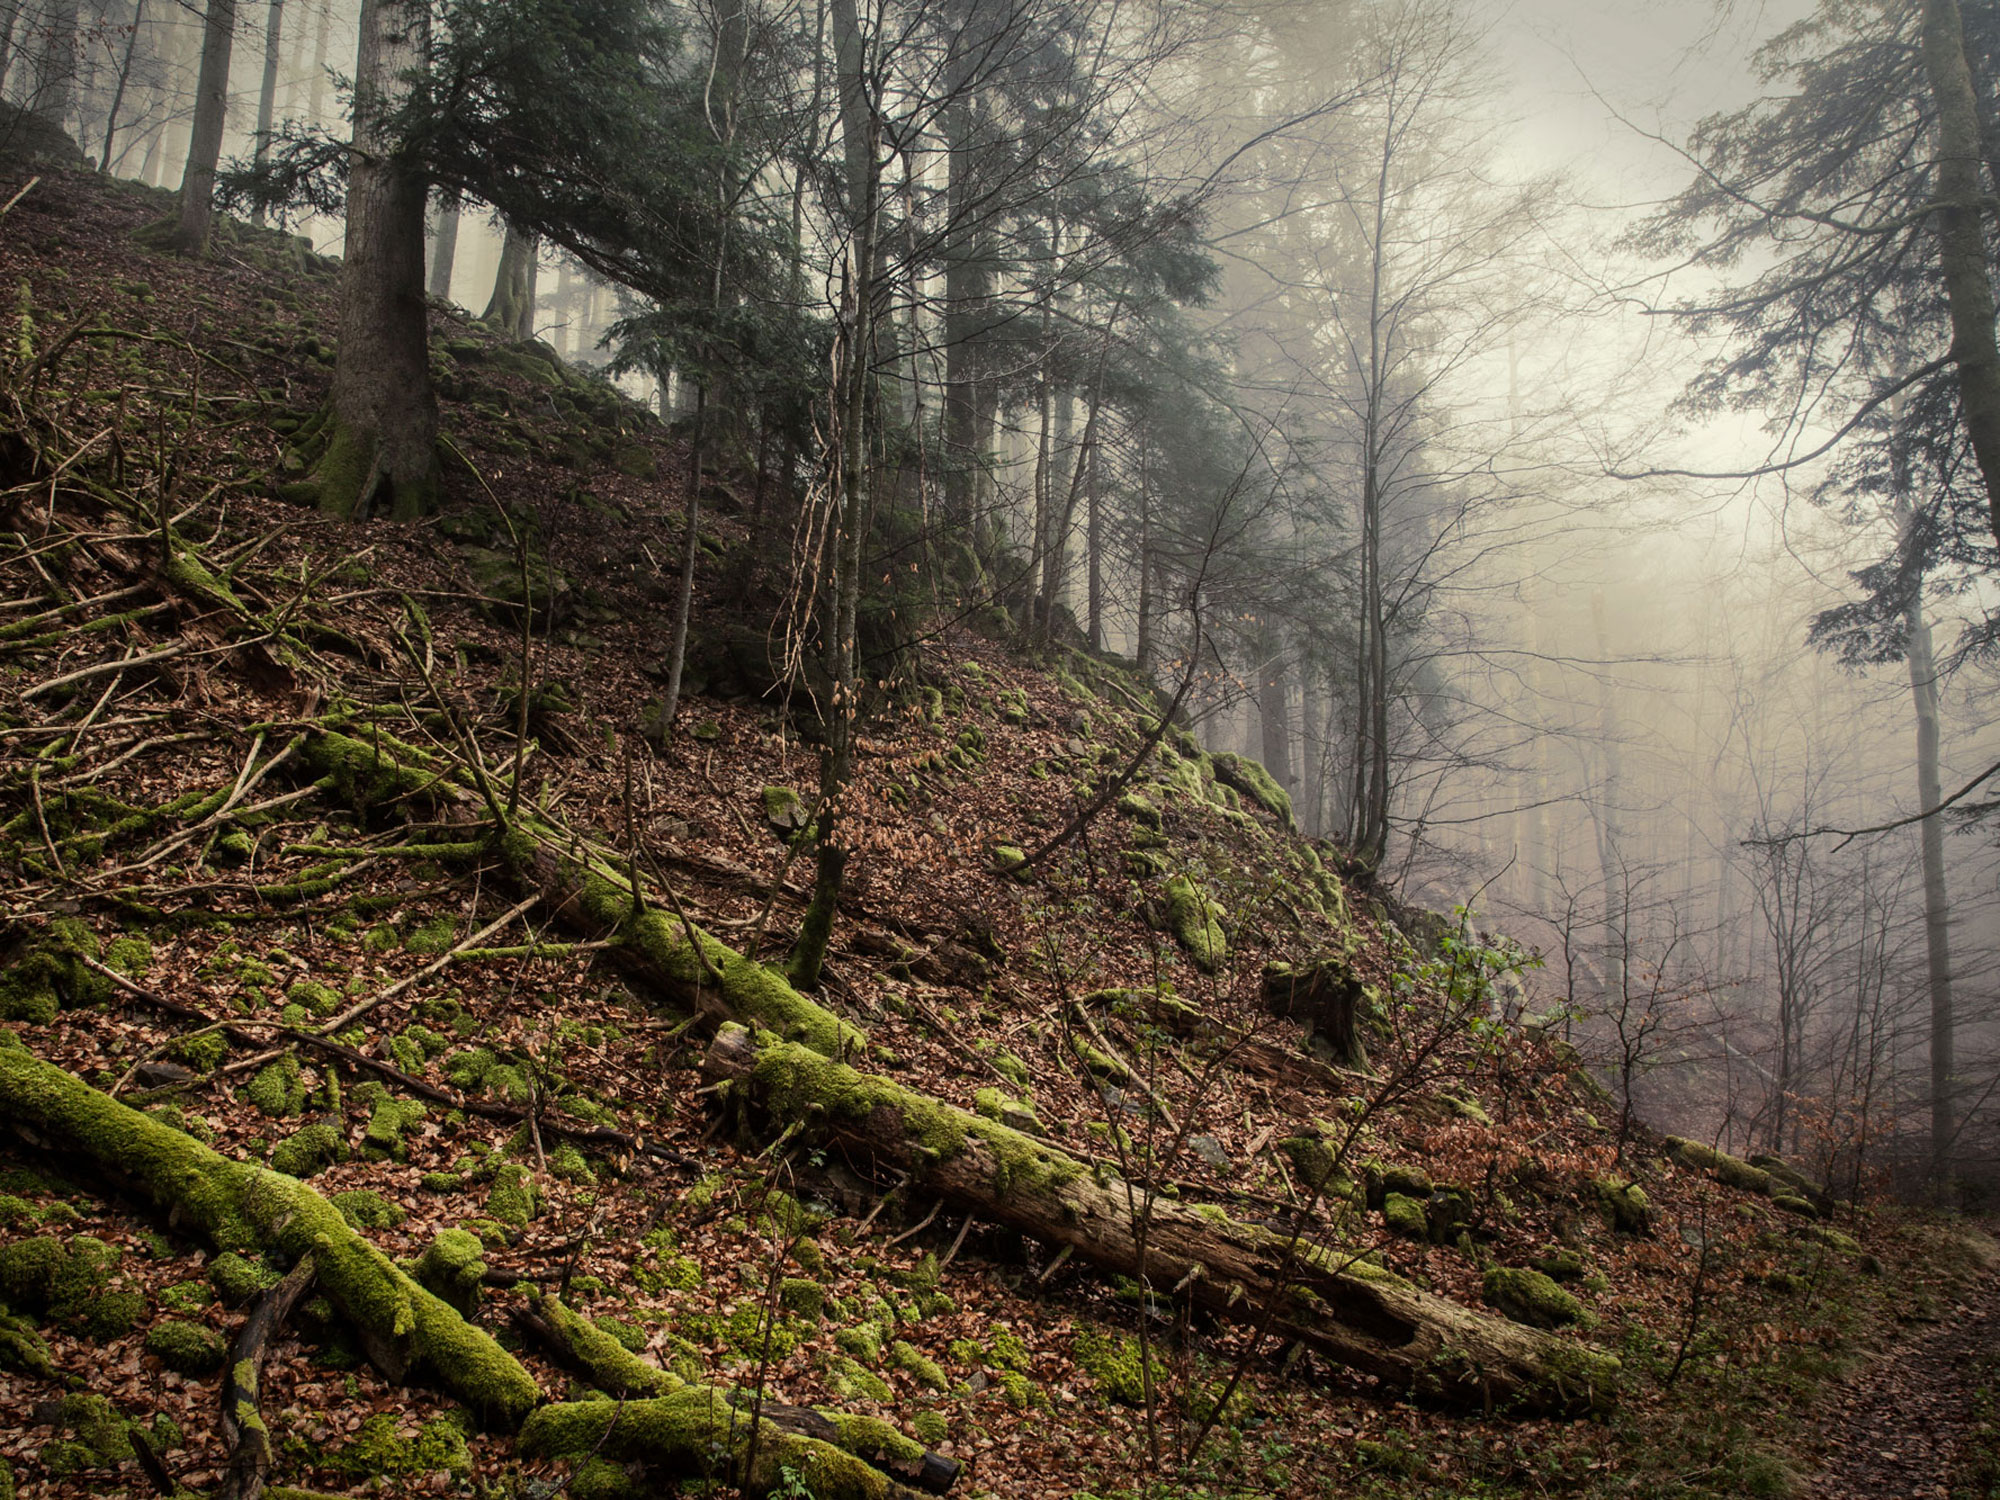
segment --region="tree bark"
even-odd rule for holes
[[[180,188],[178,220],[169,244],[183,254],[198,255],[206,252],[212,223],[214,188],[224,128],[235,19],[235,0],[209,0],[204,22],[203,43],[190,144]]]
[[[231,1344],[221,1394],[221,1427],[231,1457],[219,1500],[259,1500],[265,1490],[273,1455],[269,1429],[260,1409],[261,1375],[269,1346],[313,1281],[316,1272],[310,1252],[302,1258],[280,1282],[263,1294]]]
[[[321,511],[358,521],[379,510],[405,521],[433,510],[438,496],[437,405],[428,365],[428,310],[425,296],[423,220],[428,187],[419,171],[400,155],[384,123],[425,52],[429,14],[417,0],[363,0],[341,291],[340,341],[333,385],[330,443],[316,470]]]
[[[1151,1204],[1142,1264],[1133,1204],[1123,1183],[1097,1174],[1040,1141],[849,1068],[795,1044],[760,1045],[740,1026],[724,1026],[705,1055],[704,1070],[712,1079],[729,1080],[775,1117],[821,1142],[924,1176],[926,1188],[957,1207],[1064,1248],[1102,1269],[1165,1286],[1183,1286],[1193,1302],[1224,1320],[1252,1323],[1427,1400],[1525,1415],[1580,1414],[1607,1400],[1612,1363],[1582,1346],[1430,1295],[1399,1279],[1321,1250],[1288,1251],[1288,1236],[1161,1197]]]
[[[46,13],[43,33],[36,53],[31,92],[25,102],[31,113],[60,129],[66,129],[75,91],[78,47],[78,0],[55,0]]]
[[[282,49],[283,16],[285,0],[269,0],[254,152],[254,160],[261,165],[268,154],[276,101],[276,94]],[[260,202],[253,212],[253,223],[261,228],[266,222],[266,209]]]
[[[510,225],[506,231],[492,294],[480,320],[509,338],[524,341],[533,337],[534,319],[533,268],[538,249],[536,237],[521,232]]]
[[[1982,475],[1989,503],[1989,519],[1996,541],[2000,541],[2000,345],[1995,334],[1995,299],[1989,272],[1981,193],[1982,146],[1977,101],[1958,0],[1922,0],[1922,47],[1924,64],[1938,119],[1936,194],[1940,264],[1952,326],[1952,358],[1956,366],[1963,422]]]
[[[454,193],[445,198],[440,205],[428,279],[428,291],[431,299],[449,303],[462,210],[458,196]]]

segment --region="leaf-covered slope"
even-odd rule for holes
[[[474,1315],[505,1339],[545,1292],[675,1379],[872,1416],[972,1464],[961,1490],[1027,1496],[1136,1484],[1152,1408],[1164,1456],[1195,1435],[1247,1350],[1245,1376],[1198,1462],[1231,1492],[1302,1493],[1287,1447],[1311,1443],[1330,1487],[1375,1469],[1409,1492],[1589,1486],[1684,1428],[1711,1445],[1715,1493],[1778,1437],[1714,1425],[1715,1394],[1792,1376],[1794,1355],[1846,1339],[1873,1294],[1860,1249],[1795,1182],[1640,1133],[1621,1145],[1559,1043],[1506,1017],[1493,984],[1519,956],[1436,926],[1420,952],[1295,836],[1269,781],[1171,731],[1084,835],[1028,870],[1018,864],[1139,754],[1158,707],[1121,668],[1072,655],[1034,668],[965,629],[925,644],[917,679],[884,692],[863,747],[859,850],[823,992],[799,998],[752,961],[779,958],[800,912],[814,750],[805,702],[764,695],[775,656],[754,613],[784,521],[755,479],[731,480],[702,552],[697,692],[670,747],[648,715],[679,548],[672,435],[605,386],[437,314],[453,507],[434,524],[343,529],[287,505],[281,490],[324,390],[328,283],[281,240],[244,234],[201,267],[151,255],[124,237],[158,208],[141,190],[57,175],[14,208],[0,254],[21,321],[10,344],[0,581],[0,857],[9,869],[0,1010],[31,1052],[242,1162],[304,1176],[381,1253],[416,1266],[446,1230],[470,1234],[485,1272]],[[1539,1434],[1404,1406],[1311,1341],[1286,1354],[1307,1314],[1248,1318],[1185,1257],[1146,1291],[976,1210],[924,1161],[952,1144],[918,1130],[901,1166],[759,1090],[718,1090],[701,1070],[707,1031],[722,1014],[797,1036],[913,1097],[955,1107],[1090,1179],[1126,1241],[1152,1223],[1241,1225],[1285,1249],[1277,1275],[1303,1304],[1317,1275],[1373,1276],[1575,1351],[1570,1374],[1592,1389],[1609,1351],[1625,1362],[1614,1416]],[[0,1200],[0,1409],[30,1414],[0,1439],[22,1478],[57,1491],[138,1476],[126,1417],[198,1488],[223,1471],[218,1385],[181,1327],[228,1335],[288,1251],[258,1263],[188,1220],[161,1222],[99,1171],[20,1159]],[[282,1479],[337,1489],[378,1473],[405,1487],[495,1483],[525,1457],[547,1478],[566,1462],[457,1420],[441,1391],[382,1379],[332,1300],[296,1315],[262,1382]],[[611,1377],[535,1345],[520,1359],[551,1398]],[[602,1453],[571,1492],[612,1493],[623,1480]],[[529,744],[517,743],[526,603]],[[634,866],[652,915],[625,921]],[[116,1409],[60,1404],[69,1381]]]

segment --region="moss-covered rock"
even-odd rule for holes
[[[0,1019],[42,1025],[52,1022],[62,1008],[85,1008],[105,1003],[112,991],[111,982],[82,962],[100,957],[102,947],[92,930],[75,918],[56,918],[44,932],[0,967]]]
[[[408,1216],[401,1206],[391,1202],[372,1190],[358,1189],[335,1194],[327,1201],[356,1229],[381,1230],[396,1227]]]
[[[526,1227],[539,1211],[541,1196],[531,1175],[520,1164],[508,1163],[501,1166],[495,1174],[487,1201],[487,1211],[494,1219],[518,1229]]]
[[[226,1354],[225,1342],[220,1334],[200,1323],[172,1318],[160,1320],[148,1332],[144,1346],[147,1352],[158,1357],[166,1367],[188,1376],[205,1377],[220,1370]]]
[[[1106,1398],[1121,1404],[1139,1406],[1144,1404],[1148,1372],[1155,1393],[1167,1389],[1169,1377],[1156,1351],[1151,1352],[1150,1373],[1142,1367],[1140,1346],[1136,1339],[1102,1334],[1086,1328],[1077,1334],[1072,1351],[1077,1363]]]
[[[1637,1184],[1610,1178],[1599,1178],[1592,1184],[1600,1209],[1611,1228],[1618,1233],[1641,1235],[1650,1233],[1651,1215],[1649,1198]]]
[[[347,1157],[345,1138],[331,1124],[315,1123],[302,1128],[278,1143],[273,1149],[271,1163],[273,1169],[304,1181]]]
[[[1416,1239],[1428,1239],[1429,1225],[1423,1201],[1400,1193],[1392,1192],[1385,1194],[1381,1210],[1385,1225],[1390,1232],[1401,1237]]]
[[[486,1267],[483,1257],[483,1244],[476,1236],[460,1229],[444,1229],[437,1234],[413,1268],[415,1280],[465,1317],[470,1318],[476,1311]]]
[[[302,1074],[296,1057],[288,1053],[259,1070],[244,1090],[244,1097],[264,1115],[274,1118],[284,1118],[298,1115],[303,1108],[306,1092]]]
[[[1494,1268],[1485,1273],[1483,1284],[1485,1302],[1514,1321],[1539,1328],[1551,1329],[1575,1325],[1585,1320],[1587,1314],[1581,1303],[1549,1277],[1539,1271],[1515,1268]]]
[[[826,1290],[818,1281],[795,1277],[785,1277],[780,1281],[779,1296],[780,1305],[789,1313],[816,1321],[823,1313],[826,1300]]]
[[[1669,1136],[1663,1142],[1666,1153],[1671,1159],[1687,1167],[1708,1172],[1718,1181],[1736,1190],[1770,1196],[1773,1186],[1771,1174],[1728,1153],[1695,1141]]]
[[[1230,752],[1213,752],[1209,758],[1210,767],[1216,780],[1234,789],[1276,817],[1282,827],[1289,829],[1295,826],[1290,798],[1265,768],[1257,762]]]
[[[1222,924],[1222,909],[1192,880],[1185,876],[1174,876],[1166,883],[1161,920],[1163,930],[1169,931],[1200,970],[1214,974],[1227,963],[1230,955],[1227,935]]]
[[[281,1278],[277,1272],[259,1262],[233,1252],[227,1252],[211,1260],[208,1270],[210,1282],[222,1300],[230,1304],[245,1303],[277,1284]]]

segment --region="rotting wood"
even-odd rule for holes
[[[263,1294],[231,1343],[221,1393],[221,1427],[231,1458],[218,1500],[259,1500],[267,1484],[273,1456],[269,1430],[260,1408],[263,1363],[270,1345],[314,1280],[314,1261],[309,1252],[275,1285]]]
[[[1124,1183],[1086,1167],[1048,1144],[825,1058],[795,1044],[757,1039],[740,1026],[724,1026],[703,1060],[707,1076],[737,1082],[765,1111],[789,1124],[802,1122],[811,1138],[918,1174],[926,1188],[960,1209],[1021,1231],[1106,1270],[1167,1285],[1185,1282],[1194,1303],[1232,1322],[1269,1320],[1269,1331],[1422,1398],[1522,1415],[1579,1415],[1608,1402],[1618,1362],[1586,1346],[1453,1303],[1357,1260],[1305,1248],[1290,1254],[1288,1237],[1211,1208],[1156,1198],[1151,1205],[1144,1268]]]

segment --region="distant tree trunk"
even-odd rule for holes
[[[449,303],[462,208],[460,200],[455,192],[444,197],[440,205],[429,273],[428,289],[431,299]]]
[[[1931,1006],[1930,1035],[1931,1097],[1931,1174],[1940,1191],[1947,1190],[1953,1130],[1952,1087],[1955,1021],[1949,937],[1949,906],[1940,818],[1927,815],[1920,825],[1926,947]],[[1905,610],[1907,633],[1906,656],[1915,709],[1919,811],[1933,815],[1942,802],[1939,699],[1929,623],[1924,615],[1920,595],[1914,590]]]
[[[25,102],[30,113],[60,129],[66,129],[75,89],[78,41],[78,0],[57,0],[45,13],[44,26],[35,58],[31,93]]]
[[[1138,568],[1138,589],[1135,649],[1135,666],[1141,679],[1149,681],[1155,666],[1156,653],[1153,623],[1153,545],[1151,521],[1151,505],[1142,455],[1138,491],[1139,513]]]
[[[1952,328],[1952,357],[1956,366],[1963,422],[1982,474],[1989,503],[1989,520],[1996,540],[2000,540],[2000,341],[1996,340],[1994,294],[1988,271],[1980,175],[1983,158],[1977,101],[1958,0],[1922,0],[1922,47],[1924,64],[1938,119],[1936,194],[1940,264]]]
[[[183,254],[200,255],[206,251],[212,222],[214,187],[224,128],[235,19],[235,0],[209,0],[204,23],[203,42],[190,144],[181,182],[178,221],[168,243]]]
[[[312,79],[309,97],[309,117],[315,124],[325,119],[324,96],[327,73],[332,7],[332,0],[322,0],[315,39],[312,69]]]
[[[253,159],[260,165],[268,154],[276,101],[276,94],[282,48],[282,25],[285,0],[269,0],[263,64]],[[253,223],[260,227],[266,223],[266,208],[260,203],[253,212]]]
[[[1282,654],[1282,641],[1276,632],[1267,628],[1263,634],[1260,653],[1258,705],[1261,727],[1260,759],[1271,776],[1288,795],[1296,791],[1291,752],[1292,733],[1288,681]]]
[[[510,225],[506,231],[494,287],[481,321],[508,337],[518,340],[531,339],[534,329],[534,265],[537,255],[536,237],[521,232]]]
[[[122,55],[113,95],[107,115],[106,130],[99,165],[100,174],[108,174],[112,164],[112,153],[119,113],[131,74],[138,40],[144,19],[144,0],[135,0],[134,16]]]
[[[0,99],[4,99],[6,83],[11,72],[15,49],[17,28],[20,23],[23,0],[7,0],[4,6],[0,6]]]
[[[424,293],[423,224],[427,185],[421,174],[401,158],[381,122],[393,108],[404,76],[424,56],[429,14],[419,0],[363,0],[356,70],[357,88],[341,282],[340,340],[332,393],[332,435],[317,471],[322,511],[359,520],[382,508],[397,519],[411,519],[434,508],[438,492],[437,405],[428,365],[428,311]]]
[[[1088,637],[1091,650],[1100,652],[1104,650],[1105,635],[1103,614],[1104,598],[1102,559],[1104,540],[1104,522],[1101,480],[1100,444],[1093,441],[1088,446],[1085,484],[1086,500],[1086,552]]]

